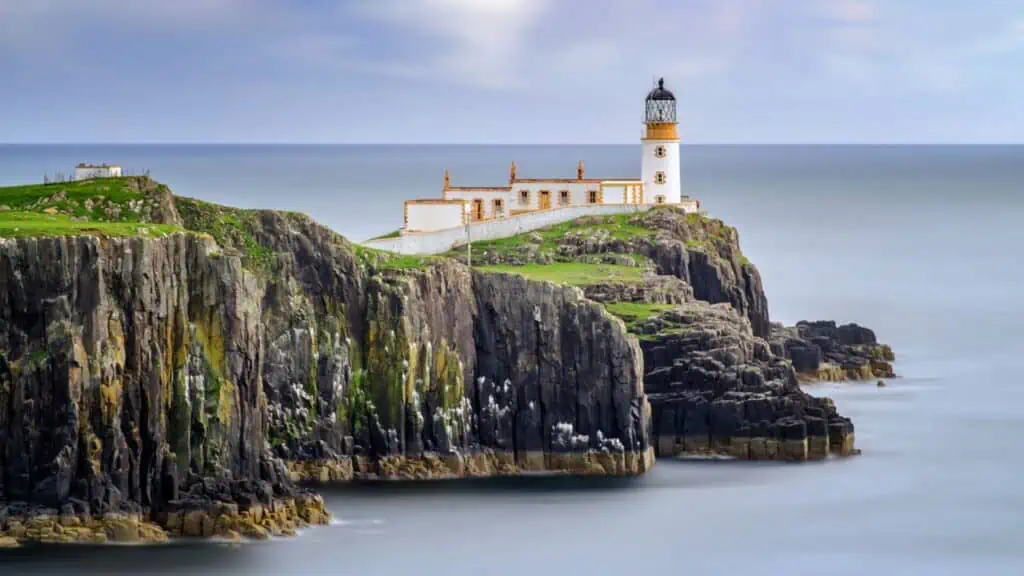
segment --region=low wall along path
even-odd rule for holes
[[[443,253],[470,242],[493,240],[517,235],[587,216],[595,216],[647,212],[653,205],[601,205],[569,207],[520,215],[496,220],[490,220],[438,231],[404,233],[399,237],[370,240],[362,243],[365,247],[411,255],[416,254],[427,255]]]

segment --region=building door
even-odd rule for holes
[[[472,216],[474,221],[479,221],[484,219],[484,205],[482,199],[473,199],[473,211]]]
[[[540,210],[547,210],[551,208],[551,196],[550,191],[546,190],[542,190],[540,193],[540,204],[539,206]]]

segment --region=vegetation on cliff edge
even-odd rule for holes
[[[534,280],[546,281],[574,286],[583,286],[596,284],[602,282],[619,282],[624,283],[639,282],[643,279],[644,269],[640,267],[609,264],[595,264],[579,262],[560,262],[549,264],[503,265],[492,265],[478,267],[481,271],[518,274]]]
[[[152,219],[161,208],[154,192],[165,192],[166,188],[146,178],[126,177],[42,184],[0,187],[0,237],[84,235],[131,236],[159,236],[181,230],[178,226],[170,224],[153,224]]]

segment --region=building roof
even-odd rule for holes
[[[511,187],[449,187],[445,190],[450,191],[478,191],[497,192],[502,191],[506,192],[511,190]]]
[[[467,200],[463,199],[412,199],[410,200],[406,200],[404,204],[464,204],[468,202]]]
[[[657,87],[648,93],[646,100],[649,101],[675,101],[676,99],[673,93],[664,87],[664,78],[659,78]]]
[[[605,180],[603,179],[596,179],[590,178],[586,179],[568,178],[518,178],[513,181],[513,184],[520,183],[599,183]]]

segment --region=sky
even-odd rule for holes
[[[0,0],[0,142],[576,143],[632,143],[640,136],[643,98],[660,75],[678,97],[681,137],[691,143],[1023,143],[1024,131],[1024,1],[1011,0]]]

